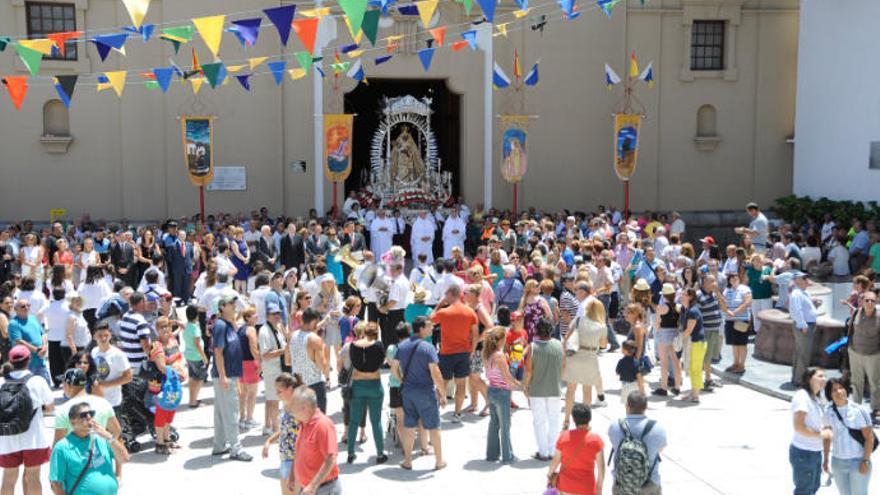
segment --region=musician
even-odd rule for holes
[[[396,329],[398,324],[404,320],[404,312],[412,297],[412,289],[410,281],[404,274],[404,263],[397,261],[391,264],[389,270],[389,281],[390,285],[387,303],[380,308],[380,325],[382,342],[386,347],[396,343]]]
[[[363,263],[355,269],[354,278],[358,282],[360,295],[366,304],[364,317],[363,319],[369,322],[379,322],[378,301],[378,295],[375,289],[361,286],[362,276],[368,270],[375,270],[377,278],[383,275],[381,267],[376,264],[373,253],[367,250],[363,252],[364,263]]]
[[[347,220],[343,225],[343,230],[338,236],[341,247],[350,246],[350,253],[362,251],[366,248],[366,242],[363,234],[356,231],[354,220]],[[342,267],[343,280],[348,280],[351,273],[351,267],[345,264]],[[353,295],[354,291],[348,284],[343,284],[343,291],[346,297]]]
[[[436,228],[436,224],[432,219],[428,217],[428,212],[424,210],[420,210],[418,216],[411,227],[410,245],[414,259],[418,259],[419,255],[423,253],[427,255],[427,263],[433,263],[434,256],[432,248],[435,236]]]
[[[433,295],[433,289],[437,282],[437,276],[432,264],[428,262],[427,258],[428,254],[424,252],[417,255],[417,266],[411,270],[409,280],[413,286],[423,289],[426,294],[424,304],[431,306],[435,306],[439,299]]]

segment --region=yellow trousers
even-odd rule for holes
[[[698,342],[691,342],[690,363],[689,368],[689,374],[692,390],[702,390],[704,384],[703,377],[703,363],[708,347],[706,340]]]

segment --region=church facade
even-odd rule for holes
[[[336,48],[353,43],[342,17],[326,18],[322,33],[325,79],[312,71],[299,81],[286,77],[278,87],[265,67],[256,69],[247,92],[236,81],[194,94],[189,84],[173,83],[167,94],[145,88],[140,73],[169,65],[169,57],[186,68],[193,47],[203,62],[213,58],[198,34],[176,54],[170,42],[128,40],[125,57],[113,52],[103,64],[92,43],[79,43],[72,58],[43,60],[40,76],[81,74],[69,111],[61,104],[50,78],[33,78],[22,110],[16,111],[5,93],[0,99],[0,221],[49,218],[49,209],[66,209],[70,219],[88,211],[95,218],[159,219],[198,212],[198,189],[189,182],[179,118],[189,115],[214,115],[214,166],[245,172],[235,180],[241,190],[206,191],[206,211],[248,212],[261,206],[290,215],[303,215],[311,208],[330,209],[333,191],[316,156],[317,114],[354,113],[353,174],[338,189],[340,206],[347,192],[368,186],[372,169],[370,144],[383,124],[380,113],[383,97],[429,98],[436,162],[425,163],[425,142],[400,140],[398,167],[413,180],[436,165],[437,184],[469,204],[511,208],[513,190],[501,174],[502,128],[497,116],[512,113],[528,115],[528,170],[519,186],[519,207],[593,209],[599,204],[623,205],[623,186],[614,171],[613,113],[623,93],[620,86],[607,90],[604,69],[606,63],[625,78],[634,51],[641,70],[652,61],[655,85],[637,84],[634,93],[644,110],[636,169],[631,182],[631,209],[738,210],[749,200],[765,204],[791,192],[799,13],[798,0],[646,0],[623,0],[608,19],[592,2],[579,2],[580,16],[565,21],[555,1],[531,0],[529,14],[517,19],[512,0],[499,1],[495,24],[506,22],[506,34],[493,29],[491,58],[512,78],[515,52],[525,72],[539,59],[540,83],[517,92],[508,88],[486,91],[486,34],[478,50],[449,48],[465,28],[481,29],[479,6],[467,17],[460,2],[442,0],[431,25],[448,26],[446,43],[437,49],[427,72],[417,54],[431,36],[416,16],[394,12],[380,23],[378,39],[403,35],[390,60],[377,67],[373,58],[386,53],[384,41],[375,50],[364,40],[363,66],[369,86],[342,75],[335,79],[329,67]],[[109,32],[131,21],[119,0],[0,0],[0,36],[41,38],[55,25],[71,30]],[[169,25],[183,25],[186,19],[208,15],[253,12],[280,5],[277,0],[153,0],[146,22]],[[292,53],[304,49],[295,35],[284,49],[266,21],[256,45],[244,50],[231,33],[224,34],[220,57],[228,64],[246,64],[249,57],[289,55],[289,67],[297,66]],[[121,98],[111,91],[96,92],[95,73],[128,69],[128,83]],[[27,75],[27,69],[10,46],[0,56],[0,76]]]

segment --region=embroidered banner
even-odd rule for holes
[[[518,183],[526,173],[528,164],[527,155],[527,128],[530,117],[523,115],[502,115],[501,120],[503,132],[502,139],[502,155],[501,170],[503,178],[510,183]]]
[[[620,179],[626,181],[630,179],[635,170],[637,161],[638,143],[641,119],[641,115],[621,114],[615,114],[614,119],[614,169]]]
[[[213,179],[214,172],[213,153],[213,117],[186,116],[181,118],[182,124],[182,132],[185,163],[191,182],[197,186],[207,186]]]
[[[331,114],[324,116],[324,140],[325,172],[328,179],[333,182],[340,182],[346,180],[351,171],[352,138],[353,132],[353,114]]]

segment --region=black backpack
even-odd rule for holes
[[[15,378],[7,377],[0,389],[0,436],[11,436],[20,434],[28,431],[31,422],[36,412],[26,383],[36,375],[30,374],[21,378]]]

